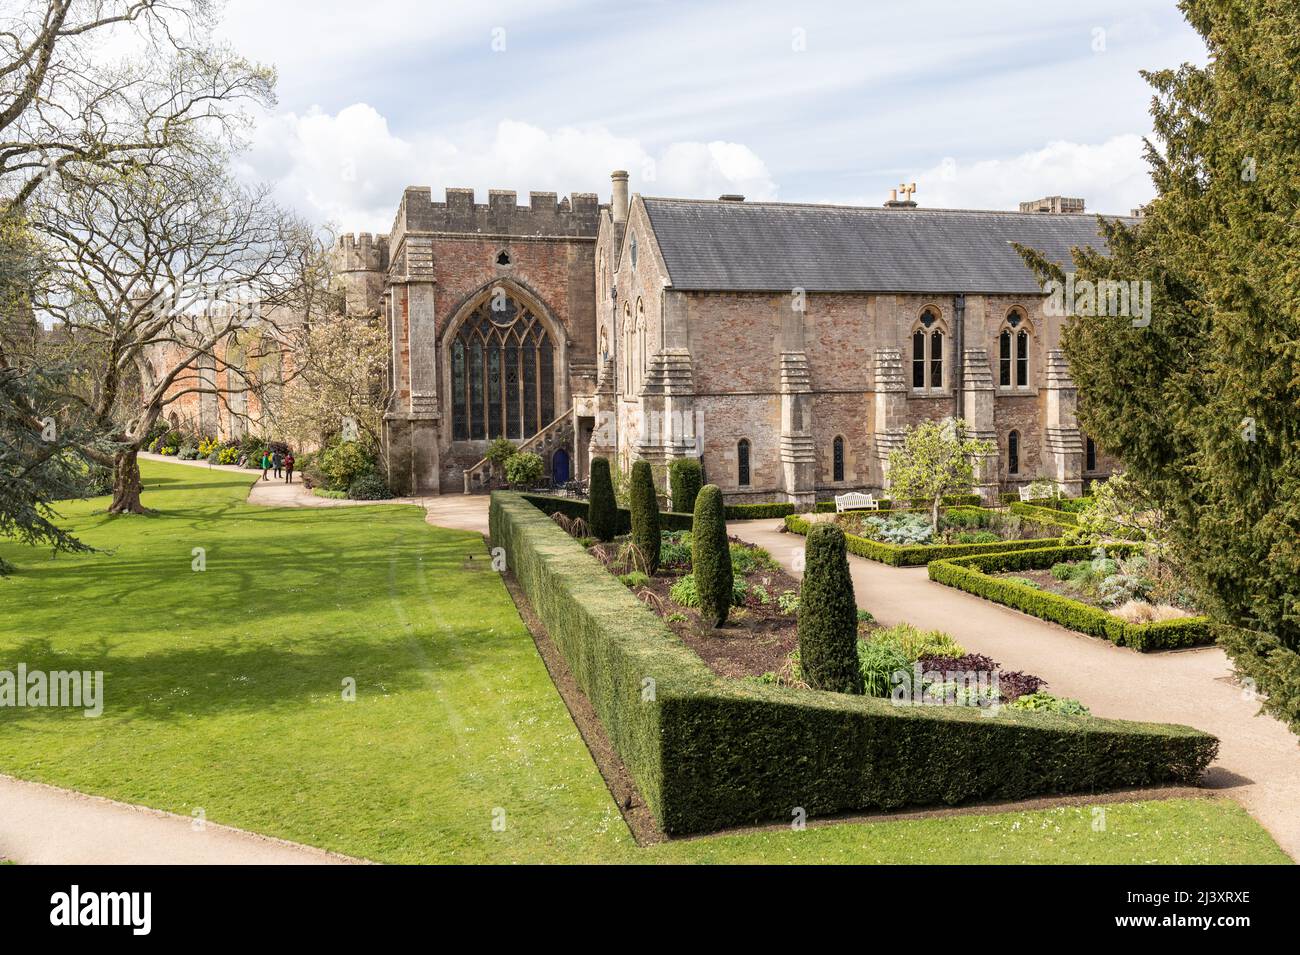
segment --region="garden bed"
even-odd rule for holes
[[[856,512],[835,515],[833,519],[845,529],[848,549],[853,554],[895,566],[921,566],[937,559],[1061,545],[1060,534],[1066,529],[1062,524],[1037,515],[1014,515],[1015,524],[1005,515],[992,509],[962,506],[949,508],[943,512],[940,529],[941,537],[922,543],[897,543],[893,540],[907,540],[908,527],[901,522],[928,525],[928,518],[917,512],[890,512],[881,516],[871,512]],[[805,536],[814,522],[796,515],[785,518],[786,529]],[[1013,526],[1019,526],[1021,536],[1006,539]],[[897,534],[892,532],[891,524],[897,524]]]
[[[800,583],[783,570],[767,552],[736,537],[729,537],[737,599],[723,627],[712,627],[695,608],[674,598],[674,591],[691,572],[689,532],[663,532],[662,562],[657,575],[648,578],[620,557],[627,539],[619,538],[612,542],[591,544],[587,549],[614,576],[620,580],[720,677],[741,678],[782,671],[798,642],[796,605]]]
[[[1139,723],[1002,708],[995,714],[968,706],[901,705],[889,700],[722,678],[546,514],[513,493],[493,493],[490,512],[491,537],[560,650],[665,833],[685,834],[788,817],[795,805],[813,816],[845,811],[1084,792],[1197,780],[1217,752],[1217,739],[1185,726]]]
[[[1118,645],[1141,651],[1161,650],[1212,644],[1215,640],[1207,617],[1189,616],[1143,623],[1133,623],[1081,598],[1082,594],[1069,595],[1060,588],[1048,588],[1041,579],[1044,572],[1051,579],[1051,568],[1056,565],[1094,560],[1094,548],[1086,545],[1051,547],[940,559],[928,565],[931,579],[1086,634],[1106,638]],[[1137,555],[1142,548],[1129,544],[1116,544],[1106,548],[1111,558]]]

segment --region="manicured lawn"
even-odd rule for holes
[[[430,528],[416,508],[387,505],[317,510],[264,509],[242,503],[252,476],[145,461],[146,502],[159,516],[108,518],[102,500],[67,504],[66,522],[103,554],[50,560],[48,553],[0,542],[0,554],[18,566],[18,574],[0,582],[0,668],[104,670],[105,714],[96,720],[68,710],[0,708],[0,772],[166,809],[355,855],[390,862],[697,861],[987,862],[992,861],[1193,862],[1286,861],[1265,833],[1230,801],[1190,800],[1108,806],[1105,831],[1094,831],[1090,810],[1073,809],[833,826],[722,836],[637,850],[476,534]],[[206,550],[206,571],[192,570],[196,546]],[[356,702],[341,698],[348,678],[356,681]],[[504,810],[504,832],[493,828],[495,810]]]

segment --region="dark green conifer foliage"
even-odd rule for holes
[[[589,510],[588,521],[593,537],[601,541],[612,541],[617,531],[618,512],[608,459],[603,457],[592,458],[589,488]]]
[[[721,490],[714,484],[703,486],[696,497],[692,536],[692,569],[699,594],[701,611],[705,619],[719,627],[726,621],[733,598],[733,574]]]
[[[646,562],[644,572],[653,576],[659,567],[660,557],[661,531],[657,496],[651,464],[647,461],[639,460],[634,463],[631,474],[630,505],[632,541]]]
[[[857,608],[847,557],[845,534],[837,525],[817,522],[811,529],[806,539],[804,575],[800,595],[798,626],[800,665],[807,683],[817,689],[846,693],[863,694],[864,685],[857,652]]]

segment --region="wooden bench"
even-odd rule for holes
[[[1041,487],[1036,493],[1029,484],[1018,489],[1019,497],[1022,502],[1029,502],[1035,500],[1050,500],[1059,495],[1051,491],[1044,492]]]
[[[848,510],[879,510],[879,502],[875,500],[873,495],[859,492],[853,492],[843,495],[835,495],[836,513],[841,513]]]

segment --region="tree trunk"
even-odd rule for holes
[[[931,513],[932,521],[932,530],[936,537],[938,533],[939,515],[940,507],[942,500],[942,495],[937,495],[932,502],[932,509]]]
[[[126,451],[120,451],[115,455],[113,500],[109,508],[109,513],[116,514],[127,513],[142,514],[147,513],[140,500],[141,490],[141,480],[136,448]]]

